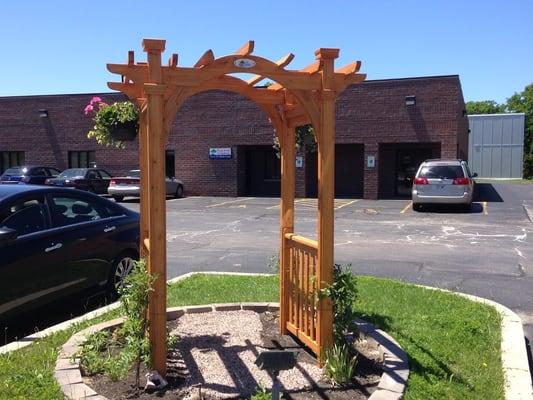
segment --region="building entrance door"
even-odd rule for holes
[[[428,148],[420,148],[416,149],[398,149],[396,155],[396,185],[395,187],[396,195],[402,197],[407,197],[411,196],[411,192],[413,181],[419,166],[423,161],[432,157],[432,149]]]

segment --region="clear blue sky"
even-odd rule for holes
[[[212,48],[216,57],[235,52],[247,39],[255,40],[255,54],[276,59],[290,51],[297,55],[290,68],[300,68],[314,61],[314,50],[319,47],[337,47],[341,49],[338,66],[354,60],[362,60],[362,72],[368,73],[368,79],[398,78],[419,76],[460,74],[465,100],[493,99],[501,102],[533,81],[533,0],[486,1],[470,0],[336,1],[332,0],[280,1],[182,1],[138,0],[123,1],[103,0],[79,1],[3,1],[0,16],[0,96],[93,92],[108,91],[106,82],[116,78],[104,69],[107,62],[125,62],[128,49],[135,50],[137,59],[145,59],[141,46],[142,38],[162,38],[167,40],[165,59],[173,52],[179,53],[180,65],[191,66],[206,49]]]

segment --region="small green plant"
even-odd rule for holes
[[[345,343],[338,345],[340,344],[335,343],[332,349],[326,351],[326,359],[325,370],[326,374],[335,384],[342,385],[350,382],[354,375],[357,362],[357,354],[354,355],[352,348]]]
[[[340,346],[345,343],[345,335],[353,330],[353,322],[355,317],[354,306],[358,295],[356,279],[351,271],[351,264],[345,266],[341,266],[335,263],[333,274],[333,283],[320,291],[321,296],[329,297],[333,304],[334,334],[334,342]]]
[[[84,371],[90,374],[103,373],[113,380],[118,380],[123,378],[135,362],[136,365],[136,384],[139,385],[140,362],[150,363],[150,343],[146,334],[147,326],[147,309],[149,301],[149,294],[152,290],[152,285],[155,278],[147,272],[145,260],[141,259],[132,271],[125,279],[124,285],[120,292],[121,296],[122,310],[125,316],[125,320],[121,327],[113,333],[101,331],[89,336],[82,348],[80,356],[80,364]]]
[[[93,97],[84,109],[84,115],[92,115],[94,123],[94,127],[88,132],[87,137],[95,139],[99,144],[107,146],[114,146],[120,148],[124,148],[124,143],[113,139],[111,132],[120,124],[133,123],[138,125],[139,113],[137,108],[133,103],[128,101],[122,102],[117,102],[110,104],[104,103],[100,97]]]
[[[273,254],[269,257],[268,266],[269,270],[273,273],[275,274],[279,274],[280,270],[280,256],[279,252]]]
[[[250,397],[250,400],[271,400],[271,394],[267,391],[265,387],[260,387],[258,388],[257,388],[255,393]]]

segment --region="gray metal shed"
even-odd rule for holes
[[[510,113],[506,114],[491,114],[469,115],[469,150],[468,161],[471,170],[483,178],[522,178],[525,116],[523,113]]]

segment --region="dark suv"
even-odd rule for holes
[[[0,184],[32,184],[43,185],[46,179],[57,177],[62,171],[52,167],[38,166],[19,166],[8,168],[0,177]]]

